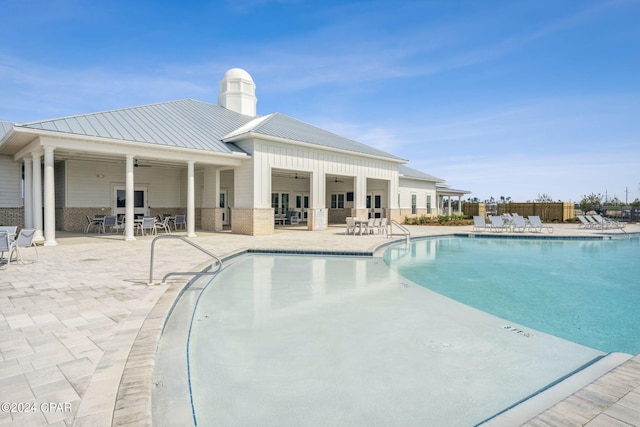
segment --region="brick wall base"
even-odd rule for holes
[[[222,216],[224,209],[220,208],[201,208],[201,229],[209,231],[223,231],[223,220]]]
[[[18,207],[12,208],[0,208],[0,225],[10,226],[17,226],[20,228],[24,228],[24,207]]]
[[[274,233],[274,211],[270,208],[264,209],[242,208],[231,208],[231,228],[233,233],[249,235],[268,235]]]

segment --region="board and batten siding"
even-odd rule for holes
[[[23,203],[22,196],[21,162],[15,162],[11,156],[0,156],[0,207],[22,207]]]
[[[256,207],[270,207],[271,201],[271,177],[273,169],[311,172],[310,187],[312,206],[326,206],[326,192],[327,178],[333,175],[351,177],[361,181],[370,178],[382,180],[389,180],[393,191],[397,190],[398,180],[397,163],[390,161],[334,152],[306,147],[301,147],[275,142],[254,141],[252,145],[252,160],[254,167],[254,173],[253,182],[256,186],[254,191]]]
[[[426,196],[431,194],[431,200],[433,212],[435,212],[436,204],[436,183],[427,181],[415,180],[400,178],[399,183],[400,205],[400,209],[411,209],[411,201],[412,203],[411,195],[416,194],[417,203],[416,201],[418,210],[425,209],[426,205]]]
[[[126,178],[124,160],[122,165],[118,164],[83,161],[70,161],[65,161],[65,178],[66,190],[64,207],[83,207],[112,206],[113,200],[113,186],[124,186]],[[180,168],[153,167],[149,168],[134,168],[134,182],[136,187],[144,186],[148,187],[148,205],[152,207],[180,207],[181,194],[186,192],[186,181]]]

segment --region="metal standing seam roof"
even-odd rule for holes
[[[298,120],[280,113],[273,113],[269,118],[259,123],[250,131],[262,135],[282,138],[316,145],[331,148],[349,151],[362,154],[370,155],[406,162],[406,160],[378,149],[338,135]]]
[[[221,140],[225,135],[255,118],[236,113],[216,105],[190,99],[184,99],[175,101],[80,115],[42,121],[37,121],[19,125],[23,128],[45,130],[87,136],[101,137],[169,146],[226,153],[245,153],[233,144],[226,143]]]
[[[307,143],[322,147],[338,149],[402,162],[406,160],[378,149],[341,136],[279,113],[274,113],[267,116],[252,117],[240,114],[210,103],[188,99],[79,115],[21,124],[15,126],[25,129],[33,129],[154,144],[225,153],[245,153],[239,147],[223,140],[247,132]]]
[[[407,178],[411,178],[431,181],[440,183],[445,181],[445,180],[428,174],[420,171],[416,169],[410,167],[406,165],[398,165],[398,171],[400,175]]]

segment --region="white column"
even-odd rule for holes
[[[355,209],[367,209],[366,203],[367,191],[367,178],[359,175],[354,177],[354,205]]]
[[[33,240],[39,242],[43,242],[44,240],[42,232],[43,228],[42,207],[42,183],[41,160],[41,153],[32,153],[33,165],[32,193],[33,201],[33,227],[36,231]]]
[[[448,215],[450,216],[452,215],[452,211],[451,196],[449,195],[447,199],[448,203]]]
[[[136,240],[134,236],[134,206],[135,202],[134,197],[134,155],[126,155],[126,166],[125,189],[125,240],[127,241]]]
[[[458,215],[462,215],[462,204],[461,197],[463,196],[458,196]]]
[[[33,229],[33,186],[32,181],[33,175],[32,158],[25,158],[24,161],[24,223],[26,229]]]
[[[187,237],[197,237],[195,233],[195,189],[194,166],[194,161],[188,161],[187,182]]]
[[[53,246],[57,245],[55,238],[55,193],[54,170],[54,148],[46,146],[44,148],[44,238],[45,236],[44,246]]]

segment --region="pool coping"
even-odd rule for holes
[[[157,351],[163,331],[179,299],[199,278],[195,278],[185,283],[174,283],[167,285],[167,290],[162,294],[145,319],[131,343],[130,351],[125,363],[115,399],[112,425],[153,425],[153,377]],[[527,398],[483,421],[479,425],[505,425],[501,423],[514,417],[525,422],[619,366],[634,356],[621,353],[611,353],[597,361],[581,368],[558,380]],[[404,237],[381,243],[370,251],[297,250],[249,248],[239,250],[221,258],[224,263],[250,254],[348,256],[379,257],[390,245],[401,244]],[[446,233],[434,235],[412,237],[411,240],[437,239],[452,237],[519,239],[581,240],[606,240],[616,238],[620,234],[585,235],[587,236],[490,234],[472,233]],[[106,353],[96,370],[103,364],[110,366],[114,362]],[[197,265],[196,270],[201,271],[210,265],[210,261]],[[640,237],[640,233],[626,233],[630,237]]]

